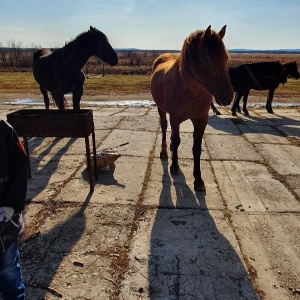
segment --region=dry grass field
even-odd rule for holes
[[[85,67],[84,71],[89,74],[89,78],[85,81],[84,90],[85,95],[111,95],[141,94],[150,92],[150,87],[149,83],[151,72],[151,67],[154,60],[161,53],[148,51],[150,52],[132,53],[122,52],[118,53],[119,59],[118,65],[114,67],[110,67],[92,58]],[[31,69],[20,68],[16,69],[4,69],[0,70],[0,94],[40,94],[39,88],[33,77]],[[253,53],[243,53],[239,54],[230,54],[229,66],[237,66],[244,63],[248,63],[268,61],[279,61],[282,63],[294,61],[300,66],[300,54],[275,54]],[[293,100],[300,97],[300,80],[289,79],[285,85],[281,85],[276,91],[277,96],[291,97]],[[266,95],[266,91],[255,91],[251,90],[251,95]]]

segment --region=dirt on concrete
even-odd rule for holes
[[[161,137],[158,114],[155,107],[138,107],[96,106],[91,105],[83,107],[93,110],[97,151],[125,143],[130,143],[118,149],[121,156],[108,170],[100,171],[95,182],[95,191],[91,193],[86,167],[86,152],[84,138],[30,137],[29,144],[32,178],[28,182],[27,205],[25,213],[26,227],[20,239],[21,258],[27,298],[31,300],[54,299],[127,299],[178,299],[182,300],[197,299],[300,299],[300,241],[299,237],[300,221],[300,107],[276,108],[274,116],[269,114],[262,108],[249,108],[250,117],[240,114],[236,117],[231,116],[230,108],[221,108],[222,116],[215,116],[210,112],[209,122],[204,136],[201,168],[206,187],[206,193],[195,193],[193,187],[192,124],[188,121],[181,124],[181,144],[179,150],[180,175],[174,176],[169,173],[170,161],[163,161],[159,159]],[[39,108],[34,106],[1,104],[0,117],[5,120],[7,114],[20,109]],[[140,95],[122,97],[110,95],[109,100],[143,100]],[[150,95],[143,95],[144,100],[151,100]],[[9,100],[18,99],[16,95]],[[8,97],[4,95],[0,102]]]

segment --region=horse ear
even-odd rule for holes
[[[211,29],[211,25],[209,25],[207,29],[205,31],[203,38],[206,39],[210,36],[212,32]]]
[[[223,26],[221,30],[220,30],[218,34],[221,39],[223,39],[225,35],[226,31],[226,27],[228,25],[226,25],[224,26]]]
[[[96,29],[94,27],[90,26],[90,31],[94,31]]]

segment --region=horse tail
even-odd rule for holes
[[[63,105],[65,109],[69,109],[69,105],[64,95],[63,98]],[[53,104],[54,102],[56,106],[59,107],[59,105],[55,99],[54,95],[51,93],[53,101]]]
[[[159,60],[155,60],[152,66],[152,73],[153,73],[155,69],[161,62]]]
[[[69,105],[64,95],[63,100],[63,104],[65,109],[69,109]]]
[[[171,53],[166,53],[161,55],[154,61],[154,62],[152,66],[152,73],[153,73],[157,66],[170,60],[174,60],[177,56]]]
[[[33,56],[33,60],[34,62],[39,58],[42,56],[47,55],[51,53],[51,50],[43,48],[41,49],[40,49],[34,52]]]
[[[35,51],[33,55],[33,61],[35,62],[42,54],[42,49]]]

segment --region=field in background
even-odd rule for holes
[[[92,57],[84,68],[84,71],[89,75],[85,82],[84,91],[84,95],[92,95],[131,94],[150,93],[150,87],[149,83],[151,72],[151,67],[154,60],[160,53],[156,51],[130,52],[118,52],[119,62],[117,66],[111,67]],[[6,93],[29,94],[40,94],[39,88],[33,77],[31,68],[12,67],[10,68],[0,68],[0,94]],[[294,61],[300,66],[300,54],[275,54],[253,53],[230,54],[229,66],[236,66],[245,63],[268,61],[274,61],[278,60],[282,63]],[[295,97],[300,97],[300,80],[289,79],[285,86],[281,85],[276,91],[276,96]],[[266,91],[259,92],[251,90],[251,95],[258,95],[262,94],[266,98]]]

